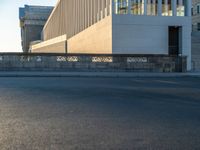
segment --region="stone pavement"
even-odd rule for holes
[[[34,71],[4,71],[0,72],[0,77],[106,77],[110,78],[115,77],[113,78],[119,77],[119,78],[123,77],[123,78],[142,77],[200,77],[200,72],[196,72],[178,73],[157,73],[139,72],[62,72],[54,71],[56,72],[48,71],[44,72]]]

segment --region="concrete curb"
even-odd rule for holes
[[[200,73],[154,73],[132,72],[0,72],[0,77],[96,77],[113,78],[125,78],[142,77],[200,77]]]

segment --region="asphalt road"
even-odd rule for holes
[[[0,80],[0,150],[200,150],[200,78],[137,78],[74,78],[70,77],[64,78],[18,78],[2,78]]]

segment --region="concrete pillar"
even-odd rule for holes
[[[100,0],[97,0],[97,22],[100,21]]]
[[[163,15],[167,16],[168,14],[168,0],[165,0],[164,3],[164,10],[165,14]]]
[[[153,9],[153,15],[156,15],[156,0],[153,0],[153,5],[152,3]]]
[[[128,14],[131,14],[131,0],[128,0]]]
[[[177,16],[180,16],[182,3],[183,0],[177,0]]]
[[[112,9],[111,9],[113,14],[116,14],[117,10],[117,3],[115,4],[114,0],[111,0],[111,3]]]
[[[147,15],[147,0],[144,0],[144,15]]]
[[[141,0],[140,3],[140,15],[143,15],[144,13],[144,0]]]
[[[158,16],[162,16],[162,1],[160,0],[158,0]]]
[[[105,17],[108,16],[108,8],[107,10],[108,6],[107,3],[108,5],[108,0],[106,0],[105,3],[105,11],[104,9],[105,13]],[[94,0],[92,0],[92,1],[93,1]]]
[[[139,0],[138,4],[137,5],[138,10],[137,15],[140,15],[141,13],[141,0]],[[140,11],[139,12],[139,10],[140,10]]]
[[[109,0],[109,14],[112,15],[112,12],[114,8],[112,6],[112,0]]]
[[[147,15],[151,15],[151,10],[150,12],[151,8],[151,0],[147,0]]]
[[[185,6],[186,11],[184,12],[186,12],[185,16],[189,16],[190,18],[191,14],[192,2],[191,0],[186,0],[186,8]]]
[[[97,21],[97,2],[95,0],[93,7],[94,5],[94,23],[98,22]]]
[[[172,14],[173,16],[177,16],[177,0],[172,0]]]
[[[105,0],[103,0],[102,3],[102,9],[101,7],[102,11],[102,16],[104,19],[105,15],[105,8],[104,10],[105,6]]]

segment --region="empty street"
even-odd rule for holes
[[[60,78],[52,77],[0,77],[0,149],[3,150],[200,150],[200,78],[186,77],[172,78],[135,78],[108,78],[94,77],[90,78],[72,77],[64,77]]]

